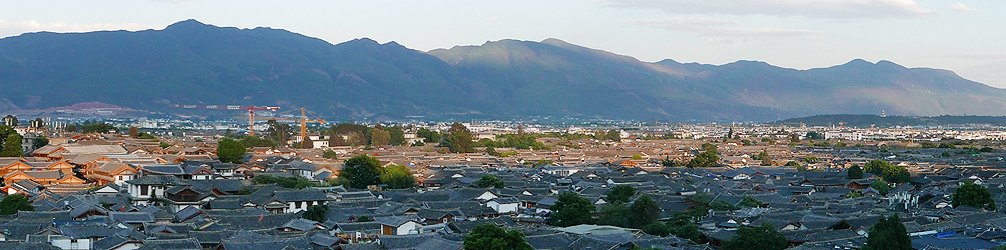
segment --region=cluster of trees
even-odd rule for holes
[[[716,145],[709,143],[704,143],[702,147],[703,152],[699,154],[689,162],[686,166],[689,168],[699,168],[712,167],[718,164],[719,159],[718,154],[718,150]]]
[[[246,153],[246,146],[241,142],[236,141],[230,138],[225,137],[221,139],[218,143],[217,152],[218,157],[221,162],[228,163],[234,163],[239,164],[243,163],[244,158]],[[252,137],[253,136],[249,136],[245,138]]]
[[[900,166],[896,166],[891,164],[886,161],[882,160],[874,160],[867,163],[865,167],[865,172],[874,174],[880,176],[886,181],[890,183],[903,183],[908,182],[912,179],[906,168]]]
[[[532,250],[534,248],[524,240],[524,234],[518,230],[505,230],[494,224],[490,223],[485,223],[478,226],[472,230],[471,234],[464,239],[463,245],[465,250]]]
[[[864,175],[862,168],[857,164],[852,165],[847,171],[847,178],[850,179],[862,179]]]
[[[79,129],[81,133],[106,133],[113,132],[118,133],[120,130],[116,127],[106,123],[102,122],[87,121],[82,124],[79,127],[75,125],[71,125],[66,128],[70,132],[75,132]]]
[[[371,185],[387,184],[388,188],[395,189],[410,188],[415,185],[415,179],[407,167],[395,165],[390,165],[386,167],[382,167],[379,161],[375,158],[364,155],[358,155],[346,160],[343,171],[339,174],[339,182],[353,188],[362,189],[366,188]]]
[[[28,200],[24,195],[18,194],[3,197],[0,201],[0,215],[8,215],[15,214],[19,211],[35,211],[34,207]]]
[[[868,236],[866,243],[862,249],[865,250],[909,250],[913,249],[909,235],[906,228],[897,215],[892,215],[888,217],[883,217],[873,226],[869,229]]]
[[[998,210],[996,204],[990,192],[987,188],[972,182],[968,182],[960,185],[951,198],[953,207],[958,207],[963,205],[982,208],[992,211]]]
[[[0,157],[19,157],[24,155],[23,149],[21,145],[22,137],[11,127],[4,125],[0,125]]]
[[[497,177],[493,175],[483,175],[479,180],[474,183],[477,187],[483,188],[487,188],[491,187],[496,188],[503,188],[505,187],[505,183]]]
[[[302,214],[302,218],[322,223],[326,222],[325,221],[327,212],[330,208],[326,205],[315,205],[310,207]]]
[[[505,148],[528,149],[538,150],[547,149],[549,148],[542,143],[536,140],[537,136],[530,134],[523,134],[520,133],[516,134],[499,135],[497,140],[481,139],[474,145],[478,147],[497,148]]]
[[[365,145],[378,146],[394,145],[396,146],[405,145],[406,141],[404,137],[404,128],[399,126],[391,127],[385,127],[379,124],[371,128],[365,125],[348,123],[342,123],[333,126],[328,130],[329,138],[329,144],[333,146],[361,146]],[[432,131],[426,130],[430,132],[437,133]],[[424,135],[430,136],[428,133]]]
[[[762,150],[761,152],[752,157],[752,159],[761,161],[761,166],[770,166],[774,164],[772,157],[768,154],[766,150]]]
[[[613,130],[603,131],[596,131],[594,134],[594,139],[601,140],[620,141],[621,139],[621,135],[620,131],[612,129]]]
[[[601,209],[601,217],[595,221],[591,214],[596,208],[589,200],[571,192],[565,192],[559,195],[557,203],[550,208],[553,212],[548,219],[550,224],[562,227],[584,224],[598,224],[641,229],[650,234],[665,236],[671,232],[668,226],[658,221],[661,210],[658,204],[647,195],[642,195],[629,205],[628,203],[635,194],[635,188],[628,185],[618,185],[606,194],[607,203]]]
[[[257,184],[272,184],[274,183],[282,187],[289,188],[298,189],[302,189],[308,187],[317,186],[321,185],[318,182],[312,181],[302,177],[297,176],[293,177],[272,176],[268,175],[258,175],[253,178],[253,181]]]

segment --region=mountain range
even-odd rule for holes
[[[38,32],[0,39],[0,107],[2,114],[95,102],[154,112],[179,113],[196,111],[171,108],[170,104],[281,106],[285,111],[304,107],[322,117],[341,119],[400,119],[419,115],[435,119],[518,119],[549,116],[554,117],[682,121],[765,121],[820,114],[878,114],[882,111],[892,115],[1006,115],[1006,91],[965,79],[948,70],[909,68],[887,61],[873,63],[858,59],[833,67],[802,70],[783,68],[756,61],[739,61],[722,65],[680,63],[670,59],[648,63],[630,57],[550,39],[539,41],[496,40],[477,46],[460,46],[423,52],[392,42],[381,44],[365,37],[337,44],[280,29],[218,27],[187,19],[159,30],[64,33]]]

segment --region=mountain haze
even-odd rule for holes
[[[763,62],[740,61],[719,66],[666,60],[653,63],[551,39],[540,42],[506,40],[421,52],[392,42],[381,44],[366,38],[335,44],[283,30],[265,28],[245,29],[218,27],[187,19],[161,30],[96,32],[64,34],[41,32],[0,39],[0,112],[57,107],[86,102],[98,102],[136,109],[179,113],[192,111],[169,108],[170,104],[277,105],[289,111],[303,106],[322,116],[340,119],[397,119],[409,116],[426,116],[436,118],[524,118],[534,116],[684,121],[767,120],[819,114],[850,113],[921,115],[965,114],[974,115],[1006,115],[1006,91],[961,78],[951,71],[920,68],[909,69],[888,61],[872,63],[857,59],[838,66],[806,70],[779,68]]]

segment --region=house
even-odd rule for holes
[[[173,187],[186,184],[174,176],[156,175],[147,175],[132,180],[126,181],[129,199],[136,205],[146,205],[151,197],[165,197],[165,192],[164,191]]]
[[[520,201],[513,197],[504,197],[492,199],[487,202],[486,206],[492,208],[499,214],[514,213],[518,212],[518,208],[520,204]]]
[[[422,225],[415,220],[415,219],[411,217],[397,216],[393,216],[389,217],[379,217],[375,220],[382,225],[382,235],[402,235],[417,234],[420,232]]]

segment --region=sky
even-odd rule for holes
[[[887,60],[909,67],[952,69],[964,78],[1006,89],[1006,1],[998,0],[592,0],[516,0],[499,1],[479,0],[282,0],[44,0],[40,1],[0,0],[0,38],[38,31],[67,32],[160,29],[178,21],[193,19],[212,25],[244,28],[267,27],[283,29],[335,43],[366,37],[382,43],[393,41],[413,49],[424,51],[461,45],[477,45],[503,39],[538,41],[555,38],[583,46],[630,56],[653,63],[664,59],[720,65],[740,60],[754,60],[789,68],[804,69],[834,66],[859,58],[872,62]]]

